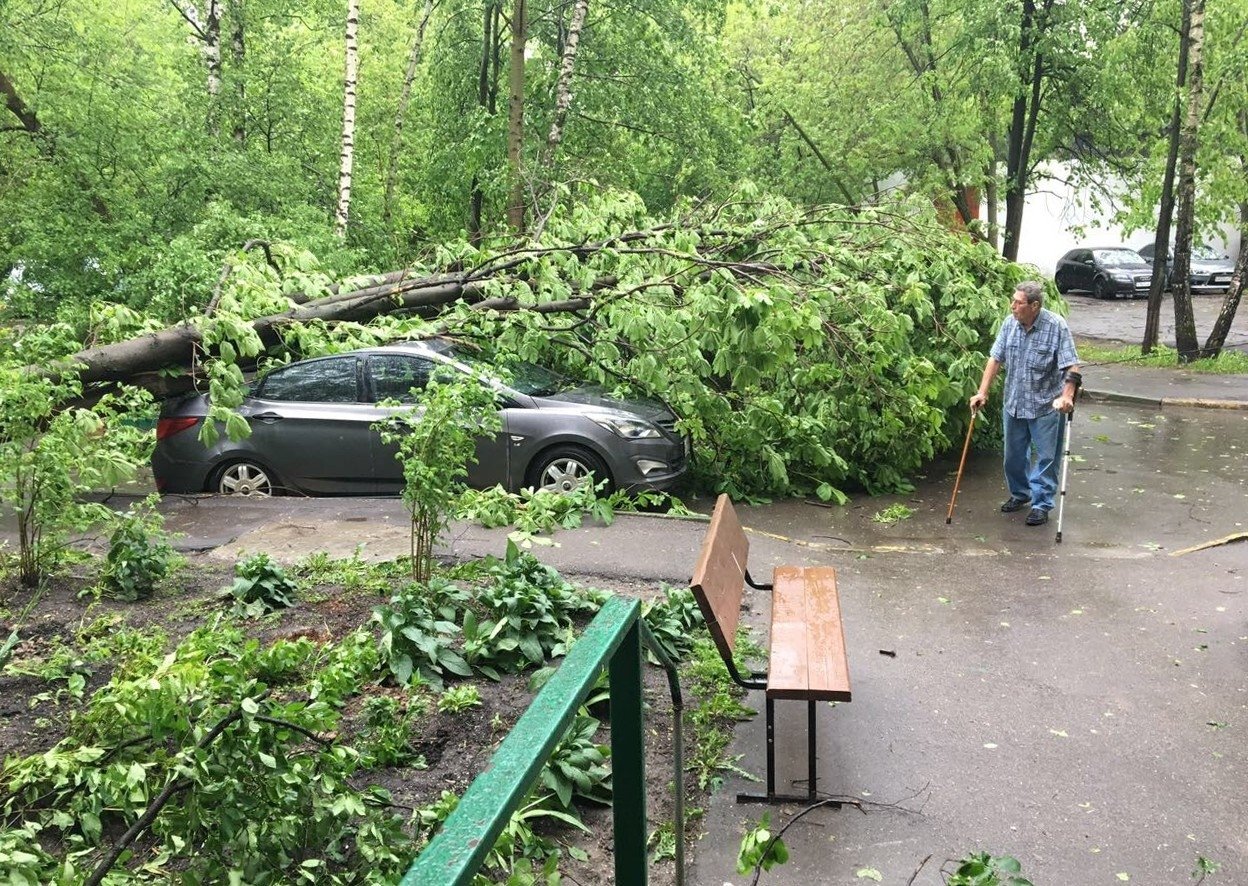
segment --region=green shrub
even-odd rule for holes
[[[150,597],[156,585],[168,575],[180,559],[171,546],[163,529],[164,519],[155,509],[155,499],[149,499],[119,516],[111,537],[109,548],[101,575],[101,586],[104,593],[117,599],[133,602]]]
[[[235,600],[235,612],[244,617],[257,617],[275,611],[293,606],[297,585],[287,574],[283,567],[264,553],[257,553],[235,565],[236,578],[227,591]]]

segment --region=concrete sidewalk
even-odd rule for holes
[[[1248,408],[1248,375],[1215,375],[1180,369],[1164,369],[1122,363],[1097,365],[1087,364],[1083,370],[1085,395],[1094,399],[1119,401],[1154,407],[1193,406],[1220,408]],[[1065,297],[1069,307],[1068,323],[1076,339],[1102,343],[1138,343],[1142,341],[1147,306],[1144,300],[1098,300],[1087,296],[1071,294]],[[1208,333],[1221,306],[1222,298],[1201,295],[1192,301],[1198,332]],[[1228,348],[1248,353],[1248,309],[1241,306],[1226,342]],[[1160,342],[1172,348],[1175,344],[1173,301],[1167,295],[1162,306],[1159,334]]]

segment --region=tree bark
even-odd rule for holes
[[[492,64],[496,57],[500,8],[498,2],[486,2],[484,12],[481,62],[478,73],[478,104],[491,118],[496,112],[492,73],[496,70]],[[479,175],[474,174],[470,194],[468,223],[467,227],[470,243],[480,246],[483,235],[484,194],[481,187]]]
[[[358,72],[358,46],[357,37],[360,9],[359,0],[348,0],[348,7],[345,32],[345,68],[343,118],[337,207],[335,217],[335,234],[345,238],[350,208],[354,154],[354,136],[356,105],[356,92]]]
[[[509,117],[507,151],[510,186],[507,211],[508,226],[515,232],[524,230],[526,211],[522,162],[525,76],[525,46],[527,39],[527,0],[514,0],[511,21],[511,38],[509,76]]]
[[[229,0],[230,29],[231,37],[231,64],[235,101],[233,129],[233,137],[237,146],[241,148],[246,146],[246,87],[245,64],[246,49],[245,38],[245,0]]]
[[[1174,303],[1176,344],[1179,364],[1185,364],[1200,357],[1194,320],[1190,282],[1190,264],[1194,220],[1196,151],[1198,141],[1203,80],[1204,0],[1185,0],[1185,5],[1190,5],[1190,17],[1188,57],[1189,71],[1185,120],[1180,137],[1177,200],[1176,242],[1173,275],[1171,283]]]
[[[1030,171],[1031,151],[1040,109],[1045,68],[1045,61],[1038,39],[1054,0],[1046,0],[1042,9],[1038,11],[1034,0],[1023,0],[1018,55],[1020,65],[1008,137],[1006,181],[1006,219],[1004,231],[1003,256],[1010,261],[1016,261],[1018,256],[1026,192]]]
[[[1174,182],[1178,155],[1183,91],[1187,81],[1188,55],[1188,39],[1190,24],[1190,7],[1183,1],[1175,96],[1169,128],[1167,163],[1164,173],[1157,228],[1154,241],[1154,262],[1146,313],[1146,323],[1141,349],[1142,354],[1147,355],[1157,346],[1160,327],[1160,314],[1163,295],[1168,276],[1167,265],[1170,254],[1170,235],[1174,204]]]
[[[209,106],[205,125],[213,137],[219,135],[219,105],[222,63],[221,52],[221,0],[207,0],[202,11],[195,3],[182,0],[169,0],[174,7],[188,24],[200,45],[200,51],[206,68],[206,87]]]
[[[539,168],[548,179],[552,176],[556,156],[563,137],[563,131],[572,99],[571,83],[575,68],[575,62],[582,30],[587,14],[588,0],[576,0],[567,32],[555,91],[556,99],[552,124],[542,151]]]
[[[1222,350],[1241,301],[1244,287],[1248,277],[1248,200],[1239,205],[1239,218],[1240,248],[1233,275],[1218,316],[1202,350],[1202,357],[1216,358]],[[1241,139],[1248,136],[1248,108],[1240,108],[1238,118]],[[1248,178],[1248,154],[1242,154],[1240,158],[1241,172]]]
[[[388,158],[382,215],[388,226],[392,216],[393,196],[397,180],[399,160],[402,147],[402,139],[404,119],[409,108],[412,89],[416,74],[422,55],[425,32],[435,5],[433,0],[425,0],[422,14],[415,33],[409,53],[399,101],[395,115],[394,130]]]

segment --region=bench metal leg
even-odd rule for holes
[[[743,792],[737,794],[737,803],[799,803],[809,805],[819,801],[817,789],[817,757],[816,748],[817,740],[816,721],[817,701],[808,701],[808,733],[807,737],[808,755],[808,768],[807,791],[806,795],[777,793],[775,787],[775,701],[768,697],[765,702],[766,732],[766,792],[762,794]],[[842,805],[838,802],[830,802],[826,804],[836,809]]]

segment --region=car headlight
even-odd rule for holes
[[[644,420],[608,414],[593,414],[588,417],[598,425],[625,439],[633,439],[656,438],[661,436],[659,431],[655,426]]]

